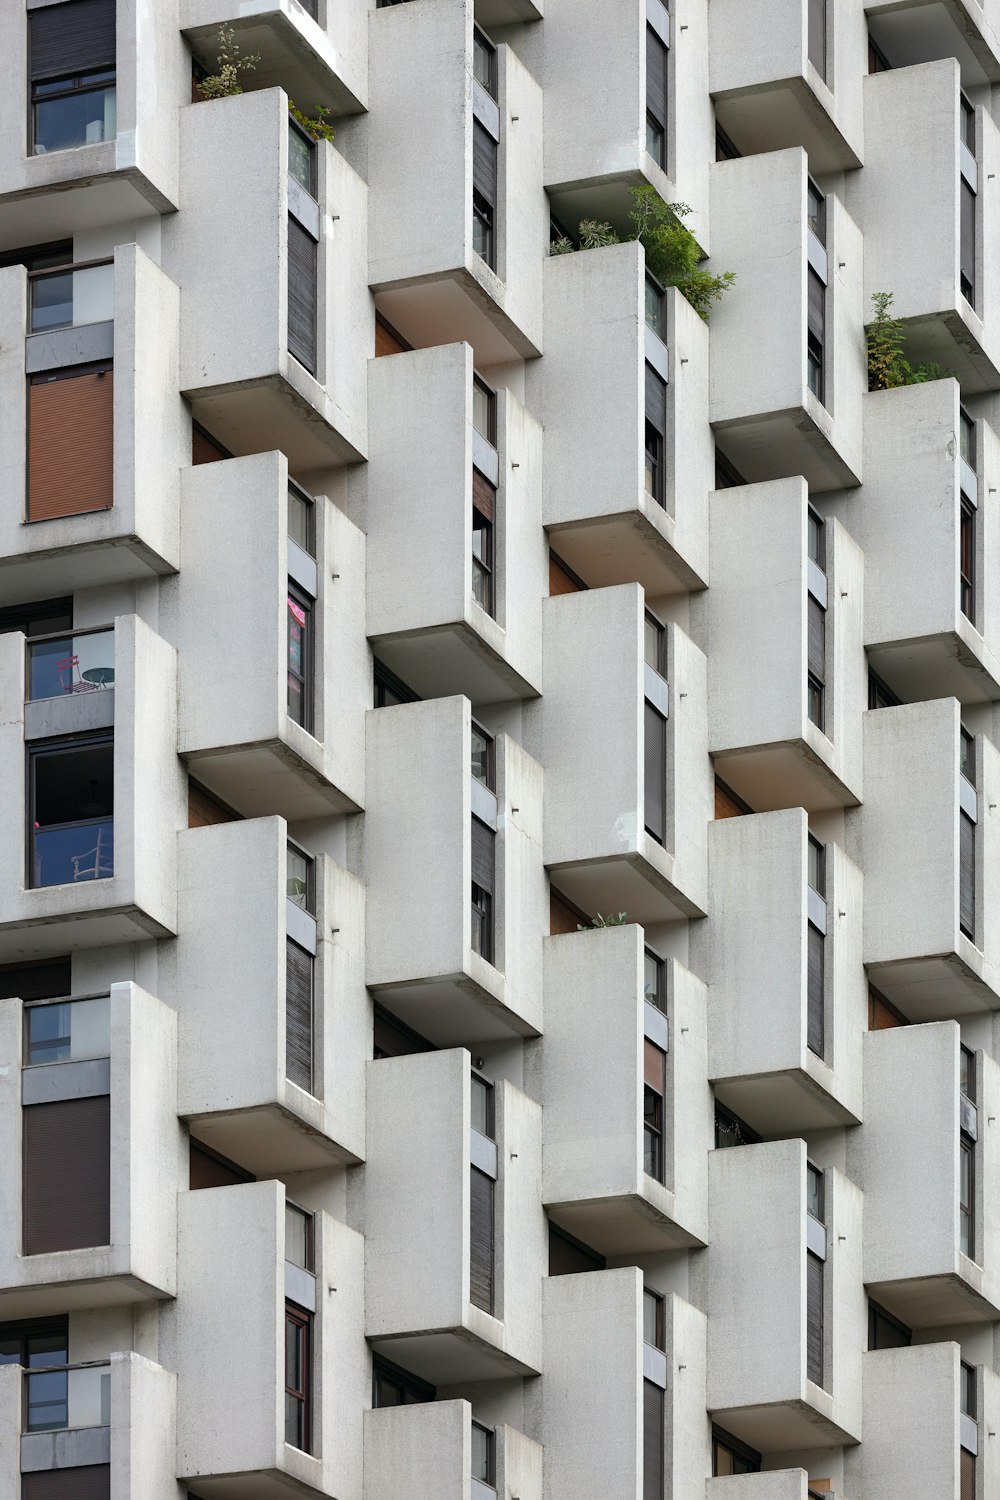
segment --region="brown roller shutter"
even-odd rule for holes
[[[825,681],[826,613],[822,605],[811,594],[808,599],[808,669],[820,684]]]
[[[807,1378],[822,1387],[824,1378],[824,1261],[810,1252],[807,1256]]]
[[[44,1470],[24,1474],[22,1480],[22,1500],[110,1500],[110,1465],[100,1465]]]
[[[872,987],[869,987],[869,1030],[888,1029],[908,1025],[908,1021],[903,1014]]]
[[[586,586],[550,549],[549,556],[549,596],[556,596],[585,590]]]
[[[492,895],[494,891],[495,877],[495,833],[479,819],[473,816],[471,822],[471,877],[473,882]]]
[[[960,815],[960,846],[959,850],[960,862],[960,929],[971,940],[975,940],[976,905],[975,896],[975,841],[976,825],[963,811]]]
[[[30,378],[28,398],[28,486],[27,519],[32,522],[111,508],[113,501],[113,370],[110,366],[69,376],[38,375]]]
[[[203,788],[189,781],[188,792],[188,806],[189,828],[215,825],[239,820],[239,816],[216,799]]]
[[[110,1097],[103,1095],[34,1105],[23,1108],[23,1191],[24,1255],[110,1244]]]
[[[664,1392],[660,1386],[649,1380],[643,1381],[643,1500],[663,1500],[664,1486]]]
[[[375,325],[375,357],[382,357],[408,351],[413,347],[402,339],[400,335],[378,316],[376,316]]]
[[[976,1458],[970,1451],[962,1447],[960,1451],[960,1500],[976,1500]]]
[[[473,188],[480,193],[492,207],[496,205],[497,174],[497,144],[477,119],[473,123]]]
[[[28,18],[30,70],[32,80],[114,67],[116,62],[116,0],[65,0],[65,3],[39,8],[30,13]]]
[[[300,361],[310,373],[316,374],[318,254],[317,244],[297,220],[289,216],[287,233],[288,291],[287,315],[289,352]]]
[[[189,1144],[189,1186],[191,1190],[197,1190],[236,1185],[255,1181],[254,1177],[235,1164],[203,1147],[192,1138]]]
[[[470,1301],[486,1313],[493,1313],[494,1280],[494,1182],[488,1175],[473,1167],[471,1171],[470,1214]]]
[[[286,1077],[311,1094],[313,1087],[313,992],[314,958],[291,939],[286,939]]]
[[[664,1051],[648,1039],[644,1039],[644,1082],[662,1096],[665,1092],[665,1066],[666,1060]]]
[[[714,789],[715,800],[714,807],[714,815],[716,819],[747,815],[752,810],[740,799],[722,782],[716,777]]]
[[[495,499],[495,490],[492,485],[477,469],[473,468],[473,479],[472,488],[473,506],[490,522],[494,521]]]

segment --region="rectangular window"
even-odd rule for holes
[[[286,1202],[285,1219],[285,1260],[311,1273],[314,1269],[314,1218],[313,1214],[295,1204]]]
[[[714,1477],[719,1477],[761,1472],[761,1455],[718,1427],[712,1426],[712,1472]]]
[[[413,1055],[436,1049],[431,1043],[376,1004],[373,1021],[373,1059]]]
[[[372,1406],[376,1409],[430,1402],[436,1399],[436,1391],[434,1387],[376,1355],[373,1358],[373,1393]]]
[[[472,597],[489,616],[495,616],[495,578],[494,543],[495,489],[477,468],[473,471],[472,540]]]
[[[891,70],[891,65],[883,51],[869,34],[868,41],[868,74],[873,74]]]
[[[312,1318],[310,1314],[291,1303],[286,1303],[285,1318],[285,1442],[304,1452],[309,1452],[311,1444],[311,1404]]]
[[[286,898],[310,915],[315,915],[315,861],[295,844],[289,842],[286,851]]]
[[[826,610],[819,601],[810,593],[807,601],[808,717],[821,731],[825,730],[825,698]]]
[[[889,1314],[875,1302],[869,1299],[868,1304],[868,1349],[873,1350],[906,1347],[910,1346],[912,1339],[911,1329]]]
[[[475,1167],[470,1167],[470,1301],[484,1312],[492,1314],[494,1309],[494,1285],[495,1183],[492,1177]]]
[[[497,56],[495,47],[483,31],[476,25],[473,37],[473,76],[475,80],[495,102],[497,98]]]
[[[667,115],[669,54],[666,46],[653,27],[647,25],[646,32],[646,149],[657,165],[666,171],[667,165]]]
[[[665,293],[656,281],[647,272],[644,284],[644,311],[646,325],[665,343],[666,341]]]
[[[807,1028],[807,1046],[822,1059],[824,1054],[825,1034],[824,994],[825,984],[825,937],[812,923],[807,923],[807,965],[808,969]]]
[[[286,938],[286,1077],[308,1093],[314,1092],[314,957],[290,938]]]
[[[316,241],[297,219],[290,215],[287,222],[287,254],[288,276],[287,327],[289,352],[314,376],[317,372],[318,246]]]
[[[907,1018],[879,992],[869,984],[868,1030],[890,1029],[909,1024]]]
[[[287,516],[288,537],[310,557],[315,557],[316,546],[315,537],[315,505],[311,498],[298,486],[290,482],[288,487]]]
[[[473,249],[491,269],[496,269],[496,214],[497,192],[497,142],[478,119],[473,121]]]
[[[29,1004],[24,1007],[24,1040],[23,1061],[26,1068],[110,1057],[110,998],[106,995],[88,999],[64,1000],[57,1003]]]
[[[666,983],[666,967],[664,961],[647,947],[644,952],[644,1001],[663,1013],[667,1014]]]
[[[868,680],[868,710],[875,710],[900,705],[901,700],[875,672],[869,669]]]
[[[715,140],[715,161],[740,159],[743,155],[726,131],[716,121]]]
[[[644,1039],[644,1172],[658,1182],[664,1182],[664,1110],[666,1054],[649,1039]]]
[[[28,45],[31,86],[31,152],[44,154],[114,139],[116,132],[115,67],[116,63],[115,0],[70,0],[28,12]]]
[[[22,1111],[23,1147],[23,1254],[30,1255],[110,1244],[110,1098],[107,1094],[25,1106]]]
[[[549,1242],[548,1275],[553,1276],[588,1273],[606,1268],[606,1258],[550,1222],[549,1227]]]
[[[965,811],[959,813],[959,917],[961,932],[975,943],[976,915],[976,823]]]
[[[650,364],[646,362],[645,369],[645,490],[661,506],[665,505],[664,462],[666,422],[666,384]]]
[[[662,845],[666,842],[667,704],[665,681],[666,664],[666,629],[648,610],[644,620],[644,662],[657,677],[647,681],[644,708],[644,821],[646,832]]]
[[[496,1486],[495,1431],[473,1420],[471,1427],[471,1455],[472,1459],[471,1474],[472,1479],[491,1487]]]
[[[471,868],[472,872],[471,899],[472,922],[471,941],[473,951],[492,963],[494,954],[494,937],[493,904],[495,877],[495,833],[480,819],[473,816],[471,822]]]
[[[255,1181],[255,1177],[236,1163],[205,1146],[203,1142],[190,1137],[189,1144],[189,1189],[194,1191],[242,1184]]]
[[[496,446],[496,393],[490,389],[480,377],[473,376],[472,409],[473,427],[487,443],[494,447]]]
[[[968,1420],[961,1424],[960,1459],[960,1500],[976,1500],[976,1458],[978,1450],[978,1385],[976,1369],[962,1360],[960,1378],[960,1404],[962,1417]]]
[[[760,1143],[764,1138],[733,1112],[716,1101],[715,1106],[715,1148],[724,1149]]]
[[[375,657],[373,661],[373,706],[379,708],[419,701],[419,695],[415,692]]]
[[[314,601],[300,589],[289,582],[287,597],[287,710],[290,718],[311,733],[313,728],[313,621]]]
[[[33,744],[29,749],[29,834],[28,885],[34,888],[108,878],[114,875],[113,741],[109,736]]]
[[[644,1287],[643,1296],[643,1339],[644,1343],[660,1351],[665,1351],[665,1300],[662,1295]]]
[[[113,500],[113,370],[110,362],[30,375],[28,386],[28,447],[26,520],[36,522],[111,508]]]
[[[975,618],[975,551],[976,508],[963,496],[960,502],[960,606],[963,614],[974,624]]]
[[[663,1500],[664,1486],[665,1452],[664,1433],[665,1391],[658,1383],[643,1379],[643,1500]]]
[[[825,342],[826,286],[815,270],[811,266],[808,271],[807,302],[807,371],[809,388],[821,403],[825,403]]]
[[[826,199],[810,177],[807,182],[807,216],[809,228],[821,244],[825,246],[826,238]]]
[[[473,721],[471,728],[471,771],[473,778],[491,790],[495,790],[495,739]]]
[[[974,1221],[975,1205],[975,1142],[963,1131],[960,1136],[959,1148],[960,1152],[960,1206],[959,1211],[960,1251],[971,1259],[975,1259],[976,1250]]]
[[[19,998],[25,1001],[52,999],[59,999],[69,995],[72,989],[71,974],[71,958],[61,958],[16,965],[0,965],[0,999]]]
[[[808,0],[808,60],[825,81],[827,66],[827,0]]]
[[[311,197],[315,200],[317,196],[317,177],[316,144],[290,116],[288,123],[288,166],[289,176]]]
[[[960,211],[960,289],[963,296],[971,305],[975,305],[975,248],[976,226],[976,192],[968,181],[963,177],[961,184]]]
[[[807,1251],[807,1378],[821,1387],[824,1382],[824,1261],[817,1255]]]
[[[960,407],[959,414],[960,456],[974,471],[977,466],[976,426],[973,419],[964,407]]]

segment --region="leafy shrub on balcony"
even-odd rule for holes
[[[256,64],[260,62],[260,53],[243,56],[233,28],[223,25],[219,27],[218,40],[219,50],[216,61],[216,73],[207,76],[197,84],[198,91],[205,100],[227,97],[242,94],[243,89],[239,80],[242,73],[256,70]]]
[[[894,299],[892,293],[880,292],[872,294],[874,316],[866,331],[869,392],[884,390],[947,378],[953,374],[934,361],[913,365],[905,358],[906,338],[902,322],[891,315],[891,307]]]
[[[638,240],[643,246],[648,271],[663,287],[676,286],[703,320],[707,321],[712,305],[722,297],[737,278],[733,272],[714,274],[698,269],[700,253],[695,237],[682,221],[693,211],[684,203],[666,203],[652,187],[645,185],[629,189],[632,203],[629,215],[635,232],[626,237],[626,242]],[[561,254],[621,243],[621,238],[610,223],[583,219],[578,226],[578,246],[567,236],[561,236],[550,244],[550,254]]]

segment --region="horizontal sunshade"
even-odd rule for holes
[[[67,2],[31,11],[29,15],[30,72],[33,80],[114,67],[116,59],[115,34],[115,0],[65,0]]]

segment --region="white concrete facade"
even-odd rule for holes
[[[1000,247],[1000,0],[8,0],[0,9],[0,1362],[0,1500],[40,1500],[60,1484],[125,1500],[990,1500],[1000,1492]],[[705,317],[630,235],[634,188],[654,189],[693,232],[701,275],[736,274]],[[906,359],[937,377],[870,391],[865,328],[888,292]],[[224,98],[200,93],[231,47],[247,63]]]

